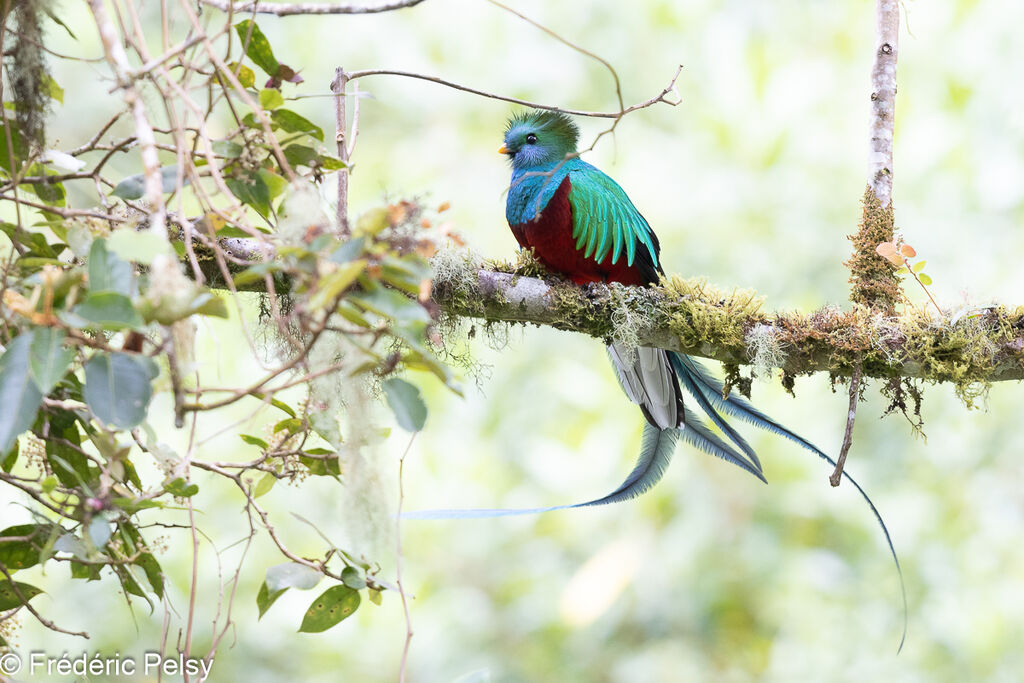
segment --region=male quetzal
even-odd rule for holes
[[[646,287],[657,282],[663,270],[659,261],[660,246],[656,235],[621,187],[606,174],[577,157],[578,128],[567,115],[550,111],[532,111],[515,116],[509,121],[500,152],[509,156],[513,169],[505,216],[521,248],[532,248],[537,259],[550,270],[565,276],[579,285],[600,282]],[[583,503],[543,508],[496,510],[437,510],[407,513],[413,518],[500,516],[606,504],[633,498],[651,488],[662,476],[679,437],[702,450],[733,463],[765,481],[759,459],[749,444],[721,417],[723,412],[790,439],[833,465],[834,461],[810,442],[782,426],[738,396],[722,397],[723,385],[691,357],[663,349],[643,347],[632,350],[614,342],[607,349],[625,393],[641,410],[646,420],[640,453],[636,466],[622,484],[608,495]],[[844,472],[844,476],[855,486],[870,507],[882,529],[895,560],[895,552],[883,520],[862,488]],[[717,435],[684,403],[682,388],[726,438]]]
[[[521,248],[530,249],[545,267],[581,285],[597,282],[647,287],[658,282],[663,270],[659,260],[660,247],[657,237],[621,187],[606,174],[577,157],[578,128],[567,115],[550,111],[531,111],[513,117],[508,124],[500,152],[508,156],[513,166],[505,216]],[[639,406],[646,420],[639,458],[634,469],[618,488],[603,497],[572,505],[527,509],[422,511],[407,515],[421,518],[501,516],[607,504],[632,498],[651,488],[662,476],[679,437],[703,451],[734,463],[765,482],[759,459],[748,443],[723,419],[722,412],[792,440],[834,466],[835,462],[816,446],[768,417],[739,396],[723,397],[723,385],[691,357],[663,349],[643,347],[631,350],[613,341],[607,349],[625,394]],[[881,527],[900,576],[906,633],[907,604],[899,564],[888,530],[873,503],[856,481],[843,473],[864,499]],[[684,403],[682,388],[725,437],[718,436]]]

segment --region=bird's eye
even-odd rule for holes
[[[526,136],[525,140],[527,144],[535,144],[537,141],[537,137],[536,135],[531,133]]]

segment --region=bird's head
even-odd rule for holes
[[[515,115],[509,120],[504,137],[504,144],[498,152],[508,155],[513,167],[517,169],[531,168],[558,162],[576,150],[579,133],[579,129],[570,117],[562,113],[544,110],[534,110]]]

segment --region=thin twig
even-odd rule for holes
[[[617,99],[619,104],[620,111],[625,109],[622,93],[620,80],[616,71],[609,62],[597,54],[586,49],[570,41],[551,29],[530,18],[516,10],[496,0],[486,0],[491,4],[496,6],[514,15],[574,50],[599,62],[609,71],[614,81]]]
[[[226,12],[230,11],[241,14],[253,13],[258,14],[269,14],[278,16],[309,15],[354,14],[367,14],[387,12],[416,6],[425,0],[397,0],[381,5],[364,6],[360,5],[309,3],[276,3],[246,2],[236,3],[229,0],[200,0],[203,5],[213,7]]]
[[[487,98],[494,99],[533,108],[559,112],[576,116],[617,119],[631,112],[660,103],[676,106],[681,102],[675,88],[675,84],[682,70],[680,66],[668,85],[657,95],[646,100],[615,112],[603,112],[568,109],[548,104],[533,102],[469,87],[441,78],[413,72],[385,69],[362,70],[348,73],[348,80],[351,81],[369,76],[388,75],[412,78],[435,83],[454,89]],[[676,93],[676,99],[666,99],[670,93]]]
[[[842,445],[837,459],[835,468],[829,479],[832,486],[836,488],[840,484],[846,459],[852,444],[853,431],[859,397],[860,380],[862,373],[862,365],[859,363],[854,367],[850,382],[849,395],[849,405],[846,426]]]
[[[404,683],[406,679],[406,671],[408,654],[413,633],[410,613],[407,597],[402,581],[402,556],[401,525],[402,511],[404,500],[403,473],[405,460],[419,432],[414,432],[411,437],[399,461],[398,483],[399,493],[396,527],[396,584],[403,606],[406,628],[406,635],[401,660],[399,676],[400,683]]]
[[[166,211],[164,203],[160,165],[154,132],[147,115],[145,105],[134,83],[131,66],[120,39],[106,12],[103,0],[90,0],[90,6],[98,29],[108,62],[114,73],[126,104],[131,109],[135,124],[137,137],[141,145],[141,152],[145,182],[145,196],[151,207],[149,226],[152,232],[166,240],[167,234],[165,221]]]

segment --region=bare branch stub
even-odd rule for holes
[[[335,77],[330,86],[332,91],[335,95],[336,109],[336,141],[338,158],[347,166],[349,159],[349,146],[347,138],[347,116],[346,91],[350,76],[340,66],[336,68]],[[337,174],[336,228],[340,237],[345,238],[351,234],[348,218],[348,168],[341,168]]]
[[[862,368],[859,363],[854,369],[850,382],[849,393],[849,405],[846,426],[843,440],[833,473],[829,477],[830,484],[834,487],[839,486],[848,454],[852,444],[853,431],[859,398],[860,383]]]
[[[871,77],[871,101],[872,105],[869,171],[869,187],[879,199],[883,208],[890,207],[892,200],[893,151],[895,100],[897,85],[896,77],[898,50],[899,20],[899,0],[877,0],[876,11],[876,35],[875,56]]]

